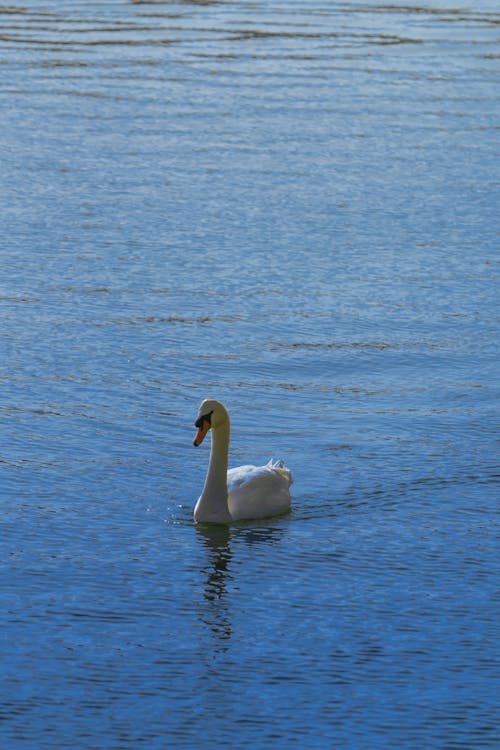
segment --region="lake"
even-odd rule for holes
[[[273,749],[342,750],[492,750],[500,744],[498,478],[498,161],[500,8],[495,0],[427,0],[422,6],[377,0],[269,0],[154,2],[119,0],[16,0],[0,7],[1,410],[2,584],[1,750]],[[228,526],[195,526],[192,514],[207,471],[210,438],[196,451],[192,446],[199,403],[206,397],[221,399],[232,415],[230,466],[282,458],[294,474],[292,511],[286,516]]]

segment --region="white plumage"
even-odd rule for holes
[[[194,510],[194,518],[197,523],[229,523],[240,520],[265,518],[287,512],[291,506],[290,486],[293,481],[291,472],[282,461],[270,461],[264,466],[246,465],[227,470],[230,430],[230,424],[228,412],[220,402],[213,400],[204,400],[200,407],[198,419],[195,424],[199,429],[194,442],[195,447],[200,445],[208,431],[212,430],[212,442],[209,463],[204,488]]]

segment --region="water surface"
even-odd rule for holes
[[[264,748],[458,750],[498,747],[498,470],[496,465],[498,285],[498,5],[494,1],[405,3],[293,1],[161,2],[37,0],[0,7],[1,294],[2,550],[2,749]],[[223,399],[232,416],[231,465],[283,458],[295,474],[293,512],[286,517],[225,528],[195,528],[191,517],[208,461],[208,446],[191,448],[198,405],[205,396]]]

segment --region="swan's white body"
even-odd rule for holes
[[[208,430],[212,429],[212,440],[209,464],[203,491],[195,506],[194,519],[196,523],[221,523],[226,524],[239,520],[264,518],[285,513],[290,509],[291,500],[289,488],[293,480],[290,470],[286,468],[282,461],[270,461],[267,465],[258,467],[247,465],[228,470],[228,457],[230,430],[229,416],[225,408],[220,402],[213,400],[205,400],[200,406],[198,419],[196,425],[199,429],[194,442],[195,447],[201,444]]]

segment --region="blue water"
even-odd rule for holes
[[[500,14],[496,0],[428,0],[421,6],[394,1],[246,0],[219,2],[129,2],[125,0],[16,0],[0,7],[1,413],[1,749],[8,750],[196,749],[469,750],[500,747],[498,476],[495,447],[498,424],[498,38]],[[198,405],[204,397],[220,398],[232,414],[231,466],[282,457],[294,473],[293,511],[285,517],[221,528],[196,528],[191,514],[204,480],[210,442],[192,448]]]

